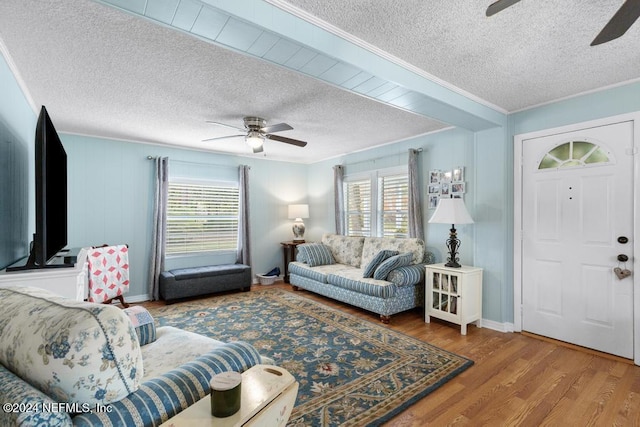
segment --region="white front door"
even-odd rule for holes
[[[633,324],[633,276],[624,277],[633,269],[633,143],[633,120],[522,140],[522,330],[628,358],[634,357]],[[618,259],[618,255],[629,257],[627,263]]]

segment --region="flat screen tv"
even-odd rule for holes
[[[42,106],[37,123],[35,135],[35,215],[36,219],[35,232],[31,246],[29,257],[25,265],[7,268],[8,271],[41,268],[74,266],[63,263],[53,263],[49,262],[67,245],[67,158],[66,153],[45,107]]]

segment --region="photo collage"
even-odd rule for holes
[[[464,167],[457,167],[453,169],[445,171],[441,170],[433,170],[429,172],[428,195],[428,209],[435,209],[437,206],[440,198],[462,198],[466,190],[464,179]]]

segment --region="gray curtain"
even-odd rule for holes
[[[246,165],[239,165],[239,214],[237,255],[236,258],[236,263],[244,264],[251,266],[250,243],[250,226],[249,219],[250,215],[249,196],[249,173],[250,167]]]
[[[149,294],[152,300],[157,300],[160,298],[159,291],[159,278],[161,273],[164,269],[165,253],[165,246],[167,215],[168,189],[168,167],[169,159],[166,157],[159,157],[155,159],[156,170],[153,226],[152,235],[152,242],[150,266],[149,279]]]
[[[425,239],[423,224],[423,215],[421,201],[421,196],[419,178],[419,172],[418,159],[420,150],[414,149],[409,149],[408,174],[409,198],[409,210],[408,214],[409,230],[409,237],[416,238]]]
[[[335,220],[336,234],[340,235],[344,235],[346,231],[344,209],[344,189],[343,185],[344,181],[344,166],[340,165],[333,166],[334,172],[334,212]]]

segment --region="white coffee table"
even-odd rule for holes
[[[242,373],[241,400],[241,408],[236,414],[223,418],[218,418],[211,415],[210,395],[208,395],[164,423],[160,427],[200,426],[223,427],[239,426],[266,427],[284,426],[290,417],[297,395],[299,385],[288,371],[279,367],[270,365],[257,365]]]

